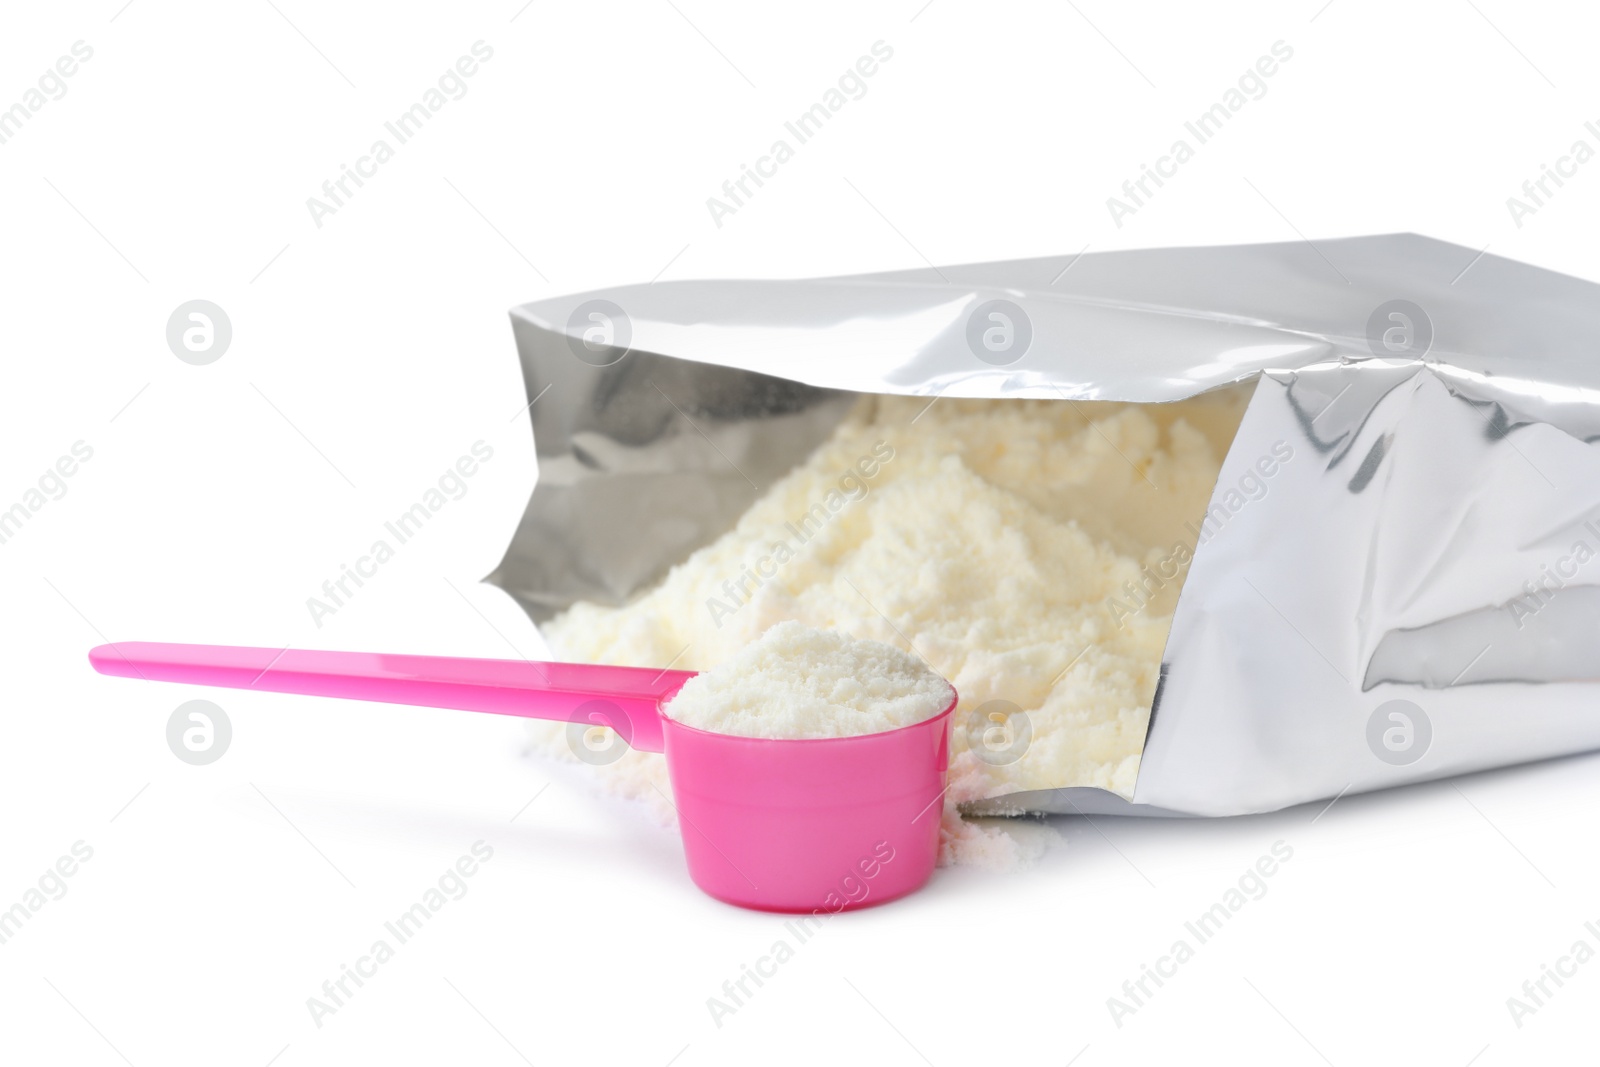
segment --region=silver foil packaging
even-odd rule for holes
[[[1176,607],[1133,800],[1086,787],[1032,791],[996,799],[994,810],[1219,816],[1253,812],[1600,747],[1600,449],[1600,286],[1432,239],[1395,235],[1318,242],[1117,252],[814,280],[664,282],[549,299],[514,309],[512,320],[531,406],[540,475],[528,507],[493,581],[542,622],[579,599],[619,605],[732,526],[759,492],[825,440],[861,393],[1162,403],[1252,379],[1257,385],[1218,479]]]

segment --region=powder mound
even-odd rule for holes
[[[557,659],[707,671],[727,662],[782,620],[916,649],[961,694],[952,729],[943,862],[994,868],[1022,867],[1033,857],[1037,825],[1021,820],[963,821],[960,806],[1038,790],[1088,785],[1132,797],[1168,629],[1221,465],[1253,387],[1245,385],[1170,404],[1129,405],[1117,402],[867,396],[812,455],[769,488],[724,536],[698,549],[622,607],[582,601],[540,627]],[[669,823],[673,818],[666,764],[659,754],[630,751],[611,764],[589,769],[609,792],[640,798]],[[997,700],[1021,710],[1032,736],[1019,754],[1003,752],[1009,733],[984,728],[983,707]],[[535,723],[544,750],[570,760],[562,723]]]
[[[949,684],[917,659],[883,642],[853,638],[840,632],[813,628],[794,621],[783,621],[769,628],[762,636],[713,669],[689,680],[663,710],[669,717],[691,727],[724,734],[773,739],[831,738],[885,732],[932,718],[948,707],[955,693]]]

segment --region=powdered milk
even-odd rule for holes
[[[670,718],[698,729],[741,736],[780,739],[831,738],[885,732],[926,720],[945,710],[954,695],[948,683],[913,656],[881,642],[852,638],[839,632],[814,629],[792,620],[779,623],[720,665],[689,680],[663,709]]]
[[[946,858],[1010,863],[1016,844],[958,819],[955,804],[1030,789],[1091,785],[1131,795],[1173,607],[1222,458],[1241,417],[1249,389],[1229,389],[1173,404],[867,397],[808,460],[770,487],[729,532],[673,568],[659,584],[620,609],[580,602],[544,627],[556,655],[570,660],[706,670],[728,661],[771,626],[787,619],[893,645],[922,659],[961,694],[954,720]],[[620,792],[647,798],[668,787],[663,760],[655,754],[632,752],[600,770]],[[564,751],[557,728],[548,747]]]

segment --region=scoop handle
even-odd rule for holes
[[[204,685],[455,709],[610,726],[632,747],[659,753],[663,746],[660,704],[675,694],[694,672],[572,663],[144,642],[124,642],[99,646],[89,651],[90,664],[101,674]]]

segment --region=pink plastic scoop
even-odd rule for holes
[[[891,731],[845,738],[774,740],[711,733],[677,723],[661,711],[694,672],[567,663],[133,642],[99,646],[89,653],[90,662],[101,674],[204,685],[446,708],[610,726],[633,748],[665,753],[690,875],[703,890],[721,900],[750,908],[789,912],[834,912],[884,902],[912,892],[928,881],[937,859],[950,723],[956,700],[932,719]]]

